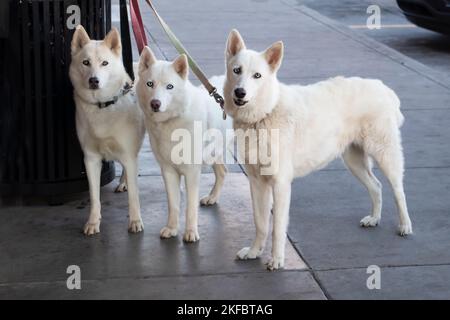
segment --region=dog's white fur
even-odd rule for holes
[[[226,112],[233,118],[235,130],[262,129],[279,129],[279,168],[271,175],[260,175],[260,165],[244,165],[249,176],[256,229],[256,238],[250,247],[241,249],[237,255],[239,259],[253,259],[260,256],[264,248],[269,229],[269,218],[273,199],[273,231],[272,259],[267,263],[270,270],[284,267],[286,238],[291,192],[291,183],[294,178],[304,176],[323,167],[340,155],[349,169],[363,184],[369,192],[373,205],[372,214],[360,220],[362,226],[375,226],[380,222],[382,201],[381,185],[372,172],[372,158],[376,161],[393,188],[400,219],[399,231],[402,236],[412,233],[412,227],[407,208],[403,186],[404,161],[401,143],[400,127],[403,121],[403,117],[400,111],[400,101],[394,92],[378,80],[338,77],[307,86],[293,85],[286,85],[278,81],[277,75],[283,56],[283,42],[277,42],[263,52],[257,52],[247,49],[238,31],[233,30],[227,39],[226,58],[227,71],[224,92]],[[240,106],[235,103],[237,97],[234,92],[237,87],[246,89],[245,105]],[[254,79],[255,72],[262,74],[260,78]],[[241,74],[234,73],[235,68],[240,68]],[[238,145],[238,149],[242,150],[246,146]]]
[[[204,88],[192,85],[188,78],[188,61],[185,55],[180,56],[172,62],[157,60],[150,48],[145,47],[141,55],[139,66],[139,80],[136,86],[140,106],[144,112],[146,125],[153,151],[160,166],[165,184],[168,200],[168,208],[169,212],[167,226],[161,229],[160,235],[162,239],[176,236],[178,232],[178,219],[180,208],[180,177],[184,176],[187,195],[186,216],[186,224],[183,240],[187,242],[194,242],[199,240],[198,225],[198,199],[201,164],[189,163],[175,164],[172,158],[172,149],[180,142],[172,140],[172,133],[178,129],[186,129],[194,138],[194,121],[201,123],[203,130],[214,128],[223,131],[232,127],[231,120],[223,121],[221,110]],[[223,153],[218,153],[212,166],[215,174],[215,184],[209,195],[201,199],[201,205],[211,205],[215,204],[220,194],[227,169],[223,163]],[[211,81],[221,89],[225,78],[221,77],[214,77]],[[160,100],[160,109],[156,113],[151,107],[151,100]],[[168,84],[173,86],[172,90],[167,88]],[[153,82],[150,88],[148,82]]]
[[[137,176],[138,165],[137,158],[145,133],[145,127],[142,114],[133,92],[121,96],[119,95],[126,83],[133,83],[123,67],[120,35],[116,29],[112,29],[102,41],[91,40],[82,26],[78,26],[74,34],[71,45],[72,61],[70,67],[70,78],[74,88],[74,98],[76,105],[76,125],[78,137],[84,154],[84,160],[89,183],[91,205],[89,218],[84,228],[84,234],[91,235],[100,232],[101,209],[100,196],[100,182],[102,163],[102,159],[119,161],[123,167],[123,173],[116,191],[121,192],[128,189],[129,199],[129,232],[141,232],[144,227],[141,219]],[[113,100],[113,96],[120,96],[118,102],[103,109],[98,108],[97,103]],[[90,77],[97,77],[99,81],[99,88],[94,90],[89,88],[89,81]],[[82,64],[84,60],[89,60],[89,65]],[[107,61],[108,65],[102,65],[103,61]]]

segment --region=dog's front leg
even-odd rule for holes
[[[272,245],[272,257],[266,266],[270,271],[284,267],[285,253],[285,247],[287,235],[287,229],[289,217],[289,213],[291,194],[291,182],[287,181],[276,181],[273,187],[273,197],[274,201],[273,208],[273,222]]]
[[[163,227],[160,232],[160,237],[164,239],[173,237],[177,236],[178,232],[179,217],[180,207],[180,174],[173,168],[169,166],[161,168],[166,190],[168,203],[168,219],[167,226]]]
[[[125,158],[122,162],[126,172],[127,183],[128,187],[129,213],[129,223],[128,228],[129,232],[136,233],[143,231],[144,227],[142,220],[140,211],[139,190],[138,185],[137,158]]]
[[[251,247],[246,247],[240,250],[237,254],[238,259],[245,260],[258,258],[263,252],[268,234],[269,229],[270,207],[272,197],[270,184],[260,180],[255,177],[249,176],[253,210],[254,220],[256,228],[256,237]]]
[[[201,171],[201,168],[196,168],[185,174],[185,181],[187,197],[186,220],[186,226],[185,233],[183,239],[186,242],[195,242],[200,239],[198,231],[198,215],[199,193],[199,183]]]
[[[84,235],[92,235],[100,232],[101,211],[100,194],[100,180],[102,164],[102,160],[100,156],[96,154],[85,154],[84,161],[89,185],[90,199],[91,204],[90,211],[90,215],[88,220],[84,227]]]

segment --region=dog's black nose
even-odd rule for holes
[[[100,82],[98,78],[96,77],[93,77],[89,78],[89,85],[90,89],[98,89],[99,87],[99,82]]]
[[[152,111],[158,111],[161,106],[161,101],[156,99],[152,99],[154,100],[151,100],[150,104],[152,109],[154,110]]]
[[[244,98],[246,96],[246,92],[244,88],[236,88],[234,91],[236,97],[240,99]]]

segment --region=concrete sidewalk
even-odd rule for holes
[[[159,240],[159,231],[166,221],[166,198],[159,169],[147,142],[141,153],[140,188],[145,232],[135,235],[127,234],[127,194],[113,194],[115,182],[102,189],[103,216],[101,234],[89,239],[79,233],[88,213],[88,195],[84,194],[61,207],[7,207],[0,210],[0,298],[68,298],[277,299],[450,298],[450,196],[450,171],[449,128],[450,88],[446,77],[376,42],[343,27],[292,0],[218,1],[153,0],[161,14],[190,51],[208,75],[223,74],[225,41],[231,28],[239,28],[249,48],[262,50],[275,41],[282,39],[286,46],[285,59],[279,74],[284,82],[305,84],[336,75],[354,75],[380,78],[397,91],[402,100],[402,109],[406,118],[403,134],[406,160],[406,188],[415,234],[405,240],[396,235],[396,215],[391,193],[385,181],[383,220],[378,228],[367,230],[359,227],[359,220],[370,211],[370,199],[362,187],[337,160],[330,167],[294,183],[292,199],[287,269],[276,272],[267,272],[264,267],[265,258],[254,261],[235,261],[235,254],[240,248],[249,244],[254,234],[249,188],[245,176],[234,166],[227,178],[220,203],[216,207],[200,209],[200,243],[184,245],[180,237],[169,240]],[[173,59],[177,55],[146,5],[142,0],[141,7],[152,47],[160,59]],[[82,291],[66,290],[66,267],[73,264],[80,266],[82,273]],[[381,266],[381,290],[368,290],[366,268],[370,265]],[[206,193],[213,183],[213,176],[205,170],[201,185],[202,193]]]

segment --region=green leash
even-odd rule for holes
[[[222,96],[217,92],[217,88],[213,86],[198,65],[193,58],[182,44],[181,42],[176,36],[165,22],[158,13],[150,0],[145,0],[150,7],[173,45],[180,54],[184,54],[187,56],[190,68],[200,81],[207,90],[210,96],[212,96],[215,100],[220,106],[222,110],[223,114],[223,119],[226,120],[226,114],[224,108],[224,100]]]

